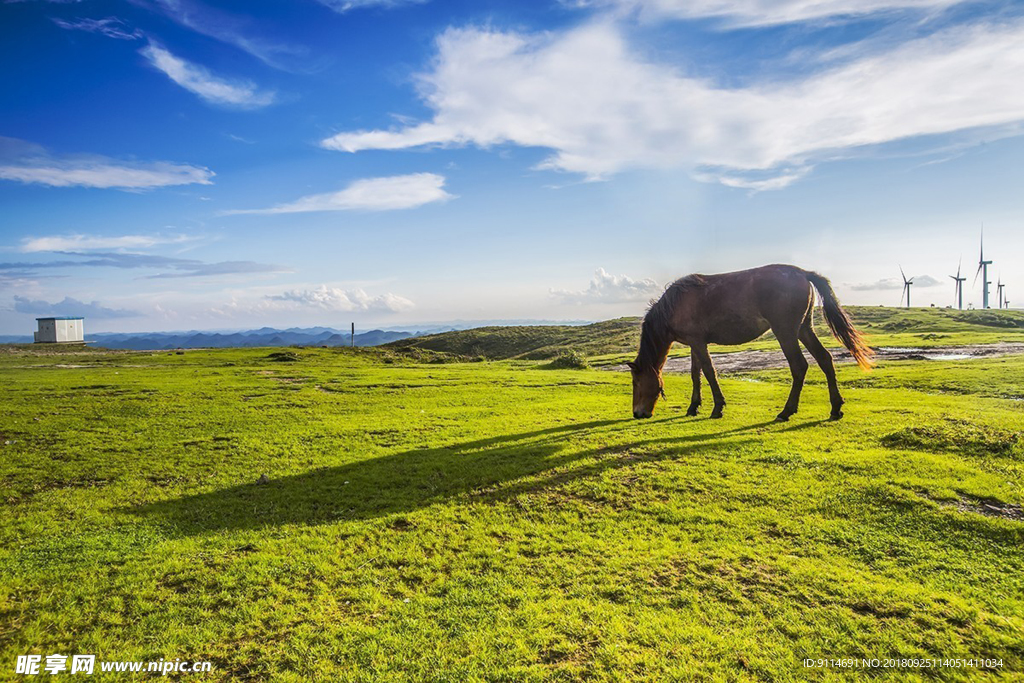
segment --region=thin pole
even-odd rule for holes
[[[351,324],[351,346],[354,347],[354,346],[355,325],[353,321]]]

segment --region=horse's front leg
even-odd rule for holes
[[[686,414],[688,416],[697,416],[701,402],[701,362],[694,349],[691,346],[691,369],[692,389],[691,402]]]
[[[714,366],[706,344],[699,344],[691,347],[692,352],[696,354],[700,361],[701,368],[708,382],[714,401],[714,406],[710,418],[721,418],[725,404],[725,400],[720,388]]]

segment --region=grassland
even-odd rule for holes
[[[539,326],[489,327],[417,337],[391,343],[386,347],[399,350],[421,349],[452,354],[466,358],[539,360],[552,358],[565,349],[579,350],[598,363],[620,362],[635,351],[639,343],[640,318],[622,318],[588,325],[574,326]],[[879,346],[932,347],[993,343],[1000,341],[1024,341],[1024,312],[1013,310],[961,310],[930,308],[907,308],[849,306],[848,311],[858,327],[866,333],[871,344]],[[745,345],[717,348],[717,352],[748,350],[777,350],[778,346],[770,333],[760,339]],[[820,317],[816,315],[816,330],[827,346],[837,347]],[[674,355],[688,352],[677,347]]]
[[[256,350],[159,353],[0,354],[0,478],[4,512],[0,526],[0,679],[11,675],[16,654],[93,653],[104,659],[201,659],[215,663],[208,680],[341,681],[481,681],[842,680],[865,674],[802,668],[804,657],[985,657],[1003,660],[1001,670],[874,670],[869,677],[884,680],[1024,680],[1024,522],[1017,519],[1024,496],[1024,358],[888,363],[867,376],[848,366],[839,370],[848,400],[846,420],[830,424],[826,393],[813,370],[800,413],[789,425],[770,422],[785,398],[787,372],[765,372],[722,380],[729,403],[724,420],[684,417],[688,378],[668,377],[668,400],[650,421],[629,420],[629,376],[600,370],[555,371],[527,362],[426,364],[384,350]]]

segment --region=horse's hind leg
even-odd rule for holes
[[[773,329],[787,360],[789,364],[792,376],[792,388],[788,399],[783,409],[776,417],[776,421],[787,421],[789,417],[797,412],[800,396],[808,366],[807,361],[804,357],[798,342],[798,333]]]
[[[837,420],[843,417],[842,407],[844,402],[839,390],[833,358],[814,333],[809,318],[804,323],[800,331],[800,339],[819,365],[826,377],[829,391],[831,407],[831,420]]]
[[[691,356],[690,360],[691,366],[692,389],[691,402],[686,414],[688,416],[696,416],[701,402],[701,362],[695,350],[691,347]]]
[[[721,418],[723,409],[725,405],[725,400],[718,383],[716,372],[712,362],[710,354],[706,345],[693,345],[691,348],[691,354],[695,354],[700,362],[701,369],[706,377],[713,396],[714,406],[710,418]]]

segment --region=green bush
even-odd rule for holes
[[[560,352],[546,367],[553,369],[588,369],[590,365],[585,354],[575,349],[571,349]]]

